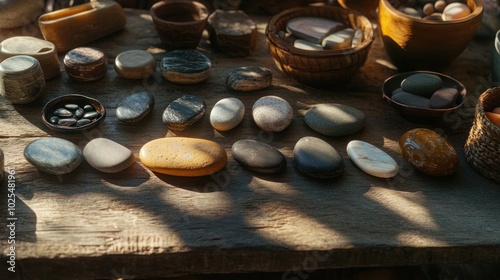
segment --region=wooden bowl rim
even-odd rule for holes
[[[149,11],[151,16],[154,20],[158,22],[181,26],[187,26],[192,25],[195,23],[201,23],[206,22],[210,14],[206,6],[201,3],[196,1],[178,0],[167,0],[165,1],[160,1],[152,5]],[[176,4],[191,5],[197,9],[200,13],[200,18],[195,20],[183,22],[175,21],[171,21],[159,18],[156,14],[157,10],[163,7],[168,4]]]

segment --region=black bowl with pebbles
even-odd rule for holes
[[[466,89],[463,84],[449,76],[440,73],[428,71],[414,71],[412,72],[400,73],[389,78],[385,81],[382,87],[383,98],[393,107],[399,111],[402,116],[411,121],[416,122],[427,122],[442,118],[460,108],[463,104],[466,98]]]
[[[106,118],[106,111],[103,105],[98,100],[82,95],[72,94],[74,95],[66,95],[54,98],[45,105],[42,111],[42,120],[45,125],[54,131],[63,132],[75,132],[87,130],[97,126]]]

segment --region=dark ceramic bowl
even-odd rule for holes
[[[96,127],[103,122],[106,116],[106,112],[105,107],[97,100],[83,95],[73,94],[56,97],[53,99],[46,103],[42,110],[41,118],[43,123],[52,130],[59,132],[78,132],[88,130]],[[55,110],[59,108],[64,106],[66,104],[76,104],[83,108],[86,105],[92,105],[100,115],[89,124],[74,126],[67,126],[54,124],[49,121]]]
[[[406,119],[415,122],[424,122],[435,121],[436,119],[443,118],[457,110],[463,105],[467,94],[465,86],[458,81],[446,75],[440,73],[428,71],[412,71],[398,74],[386,79],[382,87],[382,97]],[[456,101],[456,106],[450,108],[442,109],[420,108],[399,103],[392,100],[392,93],[395,89],[400,88],[401,83],[405,78],[418,73],[424,73],[437,75],[443,80],[443,87],[448,87],[457,88],[459,95]]]

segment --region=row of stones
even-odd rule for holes
[[[53,111],[52,115],[49,119],[50,123],[59,125],[64,126],[80,126],[89,124],[96,120],[100,115],[97,111],[91,104],[87,104],[81,107],[77,104],[64,104],[63,106],[58,108]]]
[[[104,173],[115,173],[125,170],[135,163],[135,157],[131,150],[120,144],[105,138],[95,138],[85,146],[82,153],[79,147],[67,140],[54,137],[36,139],[25,147],[24,154],[26,160],[40,170],[51,174],[62,175],[74,171],[84,159],[94,168]],[[153,140],[142,146],[139,153],[139,158],[142,164],[153,172],[170,175],[191,177],[208,175],[218,172],[226,166],[228,158],[225,149],[218,143],[204,139],[177,137],[167,137]],[[458,157],[453,147],[440,135],[428,129],[414,129],[404,133],[399,142],[402,156],[418,170],[428,175],[443,176],[453,174],[458,168]],[[297,170],[308,176],[316,178],[334,178],[343,173],[345,166],[344,160],[334,147],[327,142],[317,137],[306,136],[297,141],[293,150],[293,164]],[[232,157],[242,166],[254,172],[267,173],[283,172],[287,165],[287,159],[278,149],[265,143],[254,140],[238,140],[231,147]],[[399,172],[398,164],[392,157],[376,146],[360,140],[351,140],[346,147],[348,156],[354,164],[367,174],[382,178],[391,178]]]
[[[436,21],[450,21],[457,20],[463,18],[467,16],[472,12],[469,6],[467,6],[463,0],[408,0],[405,5],[399,5],[398,10],[404,13],[413,17],[421,18],[425,20]]]

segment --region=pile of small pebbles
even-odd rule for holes
[[[400,11],[410,16],[427,20],[434,21],[449,21],[461,19],[467,16],[473,12],[467,4],[465,0],[408,0],[395,8],[397,8]]]
[[[67,104],[63,104],[53,111],[52,115],[49,119],[49,123],[56,125],[72,127],[77,127],[87,125],[97,120],[101,115],[92,104],[88,104],[81,106],[77,104],[69,103]]]

